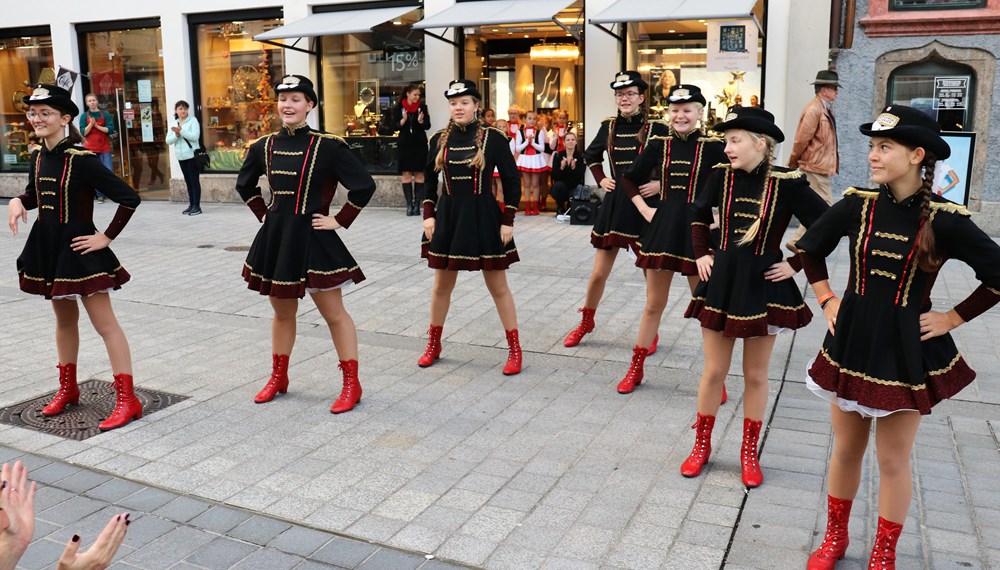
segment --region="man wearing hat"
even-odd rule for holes
[[[797,168],[804,172],[812,189],[828,203],[832,205],[831,176],[838,172],[839,156],[837,144],[836,124],[831,106],[837,97],[839,85],[837,72],[827,70],[820,70],[813,83],[816,95],[807,105],[801,115],[788,164],[789,168]],[[803,234],[806,229],[800,226],[786,246],[795,253],[794,244]]]

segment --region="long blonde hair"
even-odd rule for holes
[[[760,204],[757,218],[737,244],[741,246],[747,245],[753,242],[760,231],[768,201],[765,194],[770,180],[772,169],[772,162],[777,142],[773,137],[766,135],[749,131],[745,131],[750,138],[758,145],[762,140],[765,144],[764,157],[762,163],[766,165],[766,168],[763,179],[763,186],[760,198]]]
[[[479,121],[477,127],[475,138],[476,153],[470,163],[470,167],[477,169],[482,169],[485,165],[484,141],[485,135],[485,129],[481,120]],[[452,131],[455,126],[454,120],[450,119],[438,142],[438,151],[435,160],[435,171],[439,172],[443,169],[445,161],[444,157],[448,140]],[[478,98],[472,97],[477,105],[477,116],[480,102]]]

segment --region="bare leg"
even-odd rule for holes
[[[668,300],[670,284],[674,275],[673,271],[660,271],[650,270],[645,272],[646,280],[646,303],[640,325],[637,342],[637,346],[644,347],[650,347],[660,325],[663,311]]]
[[[606,282],[614,265],[615,259],[619,250],[617,247],[609,250],[596,249],[593,269],[588,281],[588,283],[584,306],[588,308],[597,308],[604,293]]]
[[[693,296],[696,287],[699,282],[699,278],[696,274],[692,276],[687,276],[690,291]]]
[[[269,299],[274,311],[274,316],[272,322],[272,354],[286,355],[290,356],[295,342],[298,299],[286,299],[270,296]]]
[[[412,173],[415,183],[420,185],[424,184],[425,180],[423,171],[419,171],[417,172]]]
[[[910,457],[921,417],[918,411],[903,411],[879,418],[875,422],[876,451],[879,467],[879,491],[878,510],[881,517],[887,520],[901,524],[905,521],[912,498],[912,477],[910,463]]]
[[[124,333],[116,318],[111,304],[110,295],[106,293],[101,293],[86,297],[82,297],[81,300],[94,328],[104,341],[108,354],[113,374],[125,374],[132,375],[132,364],[129,345]]]
[[[443,326],[449,310],[451,296],[457,280],[457,271],[439,269],[435,271],[435,279],[432,292],[430,312],[430,324],[436,326]]]
[[[732,354],[736,339],[726,337],[720,332],[702,327],[703,332],[705,361],[698,392],[698,413],[705,416],[716,416],[721,403],[722,389],[731,364]]]
[[[748,338],[744,340],[743,363],[745,388],[744,395],[744,417],[756,421],[762,421],[767,404],[768,394],[768,364],[777,335],[768,335],[760,337]]]
[[[853,500],[857,493],[860,483],[863,458],[868,444],[872,420],[864,418],[859,413],[842,411],[836,404],[831,403],[831,418],[834,437],[834,448],[830,460],[829,471],[828,494],[838,499]]]
[[[513,330],[518,328],[516,310],[512,294],[509,288],[506,277],[506,271],[502,270],[484,271],[482,273],[487,287],[495,303],[502,324],[505,330]]]
[[[327,291],[319,291],[311,294],[313,300],[328,326],[334,346],[338,354],[339,360],[358,360],[358,343],[356,327],[354,321],[347,311],[343,303],[342,291],[338,289]]]
[[[401,173],[401,180],[402,184],[407,184],[411,182],[412,180],[412,173],[410,172],[405,171]]]
[[[79,307],[75,299],[52,299],[52,305],[56,320],[56,327],[55,336],[58,360],[60,364],[77,363],[79,350],[79,330],[78,326],[79,314]]]

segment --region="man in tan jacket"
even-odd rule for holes
[[[831,176],[838,172],[839,162],[836,127],[832,106],[838,95],[839,82],[837,73],[829,70],[820,70],[813,83],[816,95],[803,110],[795,136],[788,166],[803,171],[812,189],[828,203],[832,205]],[[803,235],[805,228],[800,226],[786,246],[790,250],[795,251],[794,244]]]

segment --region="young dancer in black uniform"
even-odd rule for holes
[[[343,373],[343,391],[330,410],[335,414],[349,411],[360,401],[362,390],[358,376],[358,347],[356,327],[343,303],[342,289],[366,278],[335,230],[349,227],[374,193],[376,183],[342,138],[310,128],[305,119],[317,102],[312,82],[304,76],[288,75],[275,88],[278,95],[277,107],[283,124],[281,131],[263,137],[252,144],[238,176],[236,189],[262,224],[252,244],[243,269],[243,276],[249,288],[268,296],[274,311],[272,326],[272,377],[254,399],[256,403],[270,402],[277,393],[286,393],[289,381],[287,373],[290,355],[295,341],[298,300],[308,292],[328,325]],[[343,184],[349,191],[346,202],[335,216],[327,215],[338,184]],[[257,183],[261,175],[266,175],[272,194],[272,203],[266,206]]]
[[[495,304],[508,341],[509,355],[503,373],[510,376],[520,372],[522,363],[515,304],[506,280],[506,269],[519,259],[513,240],[513,220],[521,197],[520,174],[510,151],[509,142],[501,131],[484,125],[478,120],[481,96],[473,81],[460,79],[451,83],[445,93],[449,101],[450,119],[447,127],[431,138],[425,177],[425,199],[423,203],[424,229],[421,254],[436,271],[430,306],[430,323],[428,344],[417,365],[429,367],[440,357],[442,332],[459,270],[481,271]],[[503,187],[503,210],[498,209],[492,190],[492,177],[496,167]],[[439,176],[442,183],[439,195]]]
[[[591,243],[595,250],[594,264],[588,282],[584,304],[579,310],[582,314],[581,323],[566,336],[563,346],[576,347],[585,335],[593,331],[595,326],[594,316],[619,250],[626,248],[637,249],[636,243],[646,223],[626,193],[617,187],[624,173],[638,157],[649,136],[652,123],[648,123],[644,110],[645,94],[648,85],[637,71],[628,70],[618,73],[611,83],[618,110],[617,116],[604,119],[596,135],[584,153],[585,161],[599,185],[606,191],[591,234]],[[655,205],[660,183],[646,181],[639,186],[640,193],[651,205]],[[602,165],[607,153],[610,176],[606,174]],[[656,352],[656,340],[649,348],[649,354]]]
[[[78,404],[80,395],[75,379],[79,347],[79,298],[95,328],[104,340],[113,372],[116,404],[108,418],[98,426],[103,430],[116,429],[142,416],[142,407],[133,390],[133,373],[129,344],[112,308],[109,291],[118,289],[131,278],[108,246],[125,227],[140,202],[138,194],[103,165],[97,155],[78,144],[83,141],[72,120],[80,112],[66,90],[55,85],[41,84],[22,100],[28,105],[28,119],[42,145],[32,155],[27,190],[8,204],[9,226],[16,236],[19,218],[27,223],[27,210],[39,208],[38,218],[32,227],[17,263],[21,290],[51,299],[56,319],[56,338],[60,387],[53,399],[41,412],[47,416],[62,413],[68,404]],[[120,206],[105,232],[96,231],[93,221],[93,207],[96,187]]]
[[[764,480],[758,462],[758,441],[768,397],[768,364],[778,331],[804,327],[812,318],[792,277],[796,269],[781,258],[781,241],[792,215],[808,228],[828,207],[809,186],[802,172],[771,166],[775,145],[785,139],[772,114],[760,108],[743,107],[735,109],[714,129],[724,133],[729,164],[717,166],[693,206],[692,241],[700,281],[684,316],[700,320],[704,339],[705,364],[699,387],[695,446],[680,470],[685,477],[697,476],[710,455],[712,431],[736,339],[743,338],[744,424],[741,458],[742,482],[748,487],[758,487]],[[709,249],[709,225],[713,222],[712,207],[720,208],[721,242],[713,256]]]
[[[819,549],[809,558],[808,569],[832,569],[848,548],[848,517],[860,483],[863,459],[874,420],[879,478],[878,527],[868,567],[886,569],[895,568],[895,549],[912,497],[910,458],[921,416],[942,400],[954,396],[976,377],[958,351],[949,332],[1000,302],[1000,247],[971,221],[968,210],[933,193],[935,164],[951,155],[937,122],[921,111],[896,104],[884,109],[874,122],[862,125],[859,130],[871,139],[868,157],[873,181],[880,186],[872,189],[851,189],[798,240],[804,267],[827,321],[829,331],[808,372],[807,385],[814,393],[830,401],[834,441],[829,473],[827,532]],[[947,312],[931,311],[930,293],[943,263],[952,257],[971,265],[982,285],[966,299]],[[825,261],[845,235],[850,243],[850,272],[843,301],[830,289]]]
[[[655,338],[668,297],[671,281],[676,271],[686,276],[692,292],[699,280],[691,243],[690,208],[715,165],[725,160],[723,139],[704,136],[698,127],[706,102],[699,88],[693,85],[677,84],[671,89],[668,97],[669,134],[651,136],[634,164],[622,178],[623,189],[647,223],[638,242],[636,265],[644,270],[646,281],[646,303],[631,364],[626,374],[617,387],[618,393],[629,394],[642,382],[644,361]],[[655,174],[659,175],[659,205],[650,207],[640,193],[639,184]],[[723,402],[727,398],[723,390]]]

